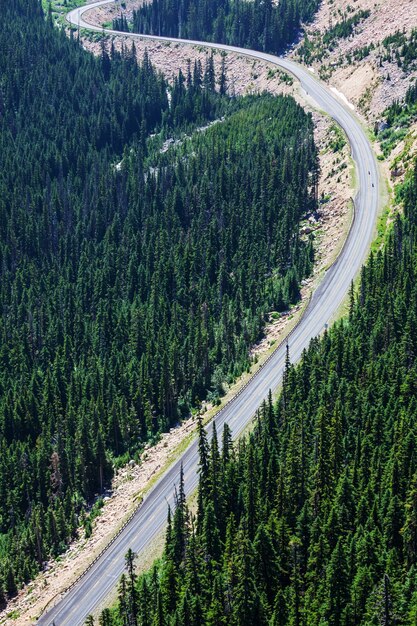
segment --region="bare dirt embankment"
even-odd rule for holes
[[[110,22],[115,18],[123,14],[129,22],[132,18],[133,10],[138,9],[145,2],[142,0],[125,0],[122,5],[121,1],[118,5],[114,3],[93,9],[88,14],[88,21],[101,26]]]
[[[145,451],[139,464],[124,468],[116,474],[111,487],[111,496],[107,498],[101,514],[95,521],[92,536],[85,540],[83,529],[79,531],[80,536],[58,560],[51,561],[45,571],[38,575],[34,581],[25,587],[0,615],[0,624],[23,626],[31,624],[49,602],[53,602],[73,582],[104,547],[136,505],[139,497],[194,433],[196,426],[195,420],[191,418],[165,435],[156,446]],[[253,348],[252,353],[261,362],[273,345],[282,338],[291,326],[307,300],[313,285],[337,254],[343,243],[351,217],[350,199],[353,194],[350,157],[348,144],[342,141],[335,150],[335,142],[341,138],[332,121],[313,110],[315,125],[315,137],[320,156],[320,168],[319,195],[322,199],[317,216],[311,216],[302,223],[302,234],[306,237],[314,231],[316,247],[316,262],[313,276],[303,283],[302,300],[291,312],[276,319],[272,315],[263,340]],[[230,90],[237,94],[261,92],[265,90],[275,94],[292,94],[299,102],[304,104],[297,84],[290,80],[273,66],[236,55],[226,55],[226,67]],[[198,58],[204,63],[207,53],[199,48],[172,44],[168,46],[157,42],[135,41],[137,55],[140,60],[146,49],[154,66],[171,78],[177,75],[179,67],[186,72],[188,58],[192,63]],[[95,19],[100,23],[111,21],[110,8],[95,10]],[[83,43],[86,48],[100,54],[100,44],[92,37],[85,37]],[[125,38],[115,37],[115,46],[128,45]],[[127,11],[139,3],[127,1],[126,6]],[[215,65],[220,68],[220,54],[215,54]],[[227,391],[226,400],[235,393],[233,388]],[[211,407],[206,405],[205,409],[210,413]]]

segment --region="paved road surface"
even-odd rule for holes
[[[303,89],[315,100],[319,107],[330,115],[343,127],[349,139],[356,164],[359,189],[356,199],[356,216],[344,249],[336,262],[327,272],[320,285],[315,292],[302,320],[290,338],[290,354],[293,361],[298,359],[312,337],[318,335],[336,312],[349,289],[352,280],[357,274],[366,256],[373,236],[379,203],[379,188],[378,171],[374,154],[362,128],[352,111],[306,69],[286,59],[260,52],[230,46],[177,39],[178,42],[191,43],[233,52],[267,61],[291,72],[300,82]],[[43,626],[78,626],[84,624],[85,617],[101,604],[117,582],[124,569],[124,556],[129,547],[139,554],[164,526],[167,513],[167,501],[171,503],[174,485],[178,480],[181,461],[184,467],[186,491],[191,494],[197,484],[197,446],[195,440],[177,462],[165,473],[146,497],[142,506],[130,523],[112,545],[80,581],[37,621]],[[215,418],[219,434],[225,422],[229,424],[235,437],[245,428],[270,389],[275,389],[281,380],[285,356],[285,346],[280,346],[269,361],[238,396]],[[70,12],[66,18],[71,24],[102,33],[102,28],[89,24],[83,14],[92,7],[108,4],[110,0],[102,0]],[[174,41],[164,37],[146,37],[150,39]],[[106,30],[111,34],[124,34],[111,30]],[[128,34],[131,39],[139,35]]]

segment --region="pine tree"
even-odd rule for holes
[[[406,514],[405,523],[402,531],[407,557],[408,566],[416,565],[417,555],[417,474],[415,474],[413,478],[409,494],[407,498],[406,507]]]
[[[222,56],[220,73],[219,86],[219,93],[222,95],[226,95],[227,91],[227,82],[226,71],[225,58],[226,57]]]
[[[348,575],[345,551],[342,541],[339,539],[330,559],[326,574],[327,591],[328,597],[326,611],[329,623],[335,626],[340,626],[345,623],[345,617],[348,601]]]
[[[125,556],[126,567],[127,571],[127,596],[129,623],[133,626],[138,626],[138,608],[139,602],[136,584],[137,582],[137,577],[135,573],[135,568],[134,561],[136,557],[135,553],[130,548]]]

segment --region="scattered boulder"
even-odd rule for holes
[[[400,167],[397,167],[391,170],[391,176],[394,178],[400,177],[400,176],[404,175],[405,171],[404,168]]]
[[[378,133],[379,133],[389,128],[389,125],[387,121],[383,120],[381,122],[380,120],[377,124]]]

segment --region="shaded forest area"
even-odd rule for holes
[[[302,24],[311,20],[319,5],[319,0],[282,0],[278,3],[274,3],[270,0],[256,0],[252,1],[242,0],[152,0],[133,12],[133,31],[144,34],[160,35],[229,44],[277,54],[282,52],[287,46],[293,42]],[[129,25],[123,13],[113,21],[113,29],[128,31]]]
[[[344,626],[415,625],[417,616],[417,252],[417,165],[403,188],[404,215],[397,217],[383,249],[372,255],[363,269],[357,294],[351,293],[349,316],[338,322],[321,338],[314,339],[296,368],[287,360],[282,392],[275,406],[270,398],[260,408],[253,433],[233,447],[227,425],[220,444],[214,429],[211,445],[200,426],[200,472],[197,515],[192,515],[187,507],[180,475],[175,511],[169,513],[164,556],[146,576],[136,577],[132,552],[126,555],[127,570],[120,583],[118,606],[101,614],[100,626],[142,625],[163,626],[303,626]]]
[[[209,56],[204,68],[197,63],[184,77],[180,72],[172,87],[154,70],[147,57],[138,65],[134,48],[123,48],[119,54],[104,38],[98,59],[85,52],[74,37],[54,29],[37,0],[9,0],[2,9],[0,49],[0,576],[1,602],[38,571],[49,557],[62,553],[83,519],[85,507],[111,478],[114,465],[129,460],[209,393],[216,402],[225,376],[231,379],[248,367],[247,346],[260,336],[266,310],[285,308],[298,298],[298,284],[311,268],[312,244],[298,239],[298,223],[302,215],[316,208],[312,191],[318,173],[312,121],[292,99],[265,97],[231,99],[225,94],[227,79]],[[190,137],[164,151],[164,140],[181,137],[184,130]],[[193,137],[193,130],[215,120],[221,121]]]

